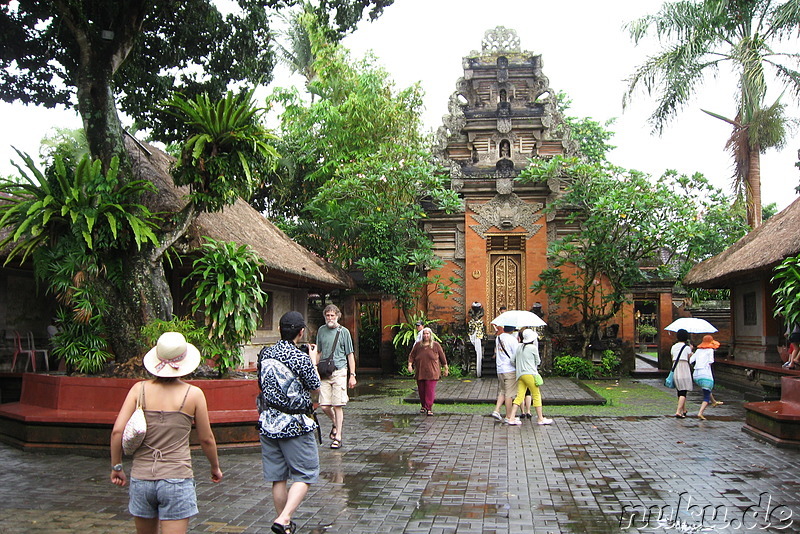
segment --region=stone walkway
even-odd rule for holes
[[[773,448],[742,433],[743,403],[726,392],[726,405],[713,410],[708,421],[662,417],[558,417],[552,426],[503,426],[486,415],[460,414],[416,415],[416,406],[386,402],[387,395],[403,399],[411,385],[385,384],[378,380],[369,394],[359,394],[347,408],[343,449],[332,451],[325,440],[321,452],[322,472],[320,482],[313,486],[295,518],[301,533],[396,533],[423,534],[699,532],[701,525],[710,532],[800,532],[800,452]],[[54,456],[22,452],[0,443],[0,533],[105,533],[134,532],[133,523],[127,512],[127,492],[108,483],[108,460],[70,455]],[[200,514],[191,520],[190,532],[267,533],[274,515],[269,488],[261,479],[259,454],[249,452],[222,456],[225,479],[217,486],[208,481],[208,466],[203,456],[195,458]],[[672,397],[656,380],[647,382]],[[330,425],[323,423],[323,436]]]

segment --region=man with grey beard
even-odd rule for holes
[[[333,361],[336,369],[330,377],[320,379],[322,384],[319,397],[319,403],[324,413],[332,420],[332,427],[329,436],[331,440],[330,448],[335,449],[341,448],[343,436],[343,409],[349,400],[347,389],[356,387],[355,359],[351,335],[347,328],[340,325],[341,312],[337,306],[332,304],[325,307],[323,314],[326,324],[318,329],[316,341],[320,360],[327,358],[333,353]]]

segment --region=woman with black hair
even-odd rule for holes
[[[682,419],[686,417],[687,410],[685,406],[687,393],[693,389],[692,371],[690,365],[689,360],[694,351],[689,339],[688,331],[684,329],[677,330],[677,342],[671,347],[671,354],[673,363],[674,381],[674,387],[676,388],[678,400],[675,417]]]

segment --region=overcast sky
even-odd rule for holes
[[[485,31],[501,25],[517,31],[523,49],[543,56],[543,71],[555,91],[564,90],[573,101],[571,113],[579,117],[590,117],[600,122],[617,117],[610,129],[617,133],[610,143],[619,147],[610,155],[613,163],[657,176],[670,167],[684,173],[701,172],[727,192],[731,170],[730,156],[722,150],[731,130],[726,124],[703,113],[701,107],[727,116],[733,115],[735,82],[729,77],[710,78],[694,100],[659,137],[652,135],[646,121],[656,102],[643,93],[623,112],[622,99],[626,86],[625,78],[655,50],[654,45],[635,47],[622,27],[625,22],[658,10],[661,0],[561,0],[553,3],[536,0],[495,0],[489,2],[470,0],[396,0],[376,22],[362,22],[357,32],[343,42],[358,58],[371,49],[401,88],[419,81],[426,93],[424,121],[430,129],[436,129],[447,110],[447,101],[463,71],[462,58],[480,47]],[[33,154],[38,153],[39,141],[52,126],[79,127],[81,123],[72,112],[47,110],[0,103],[4,126],[0,131],[0,174],[10,173],[11,145]],[[764,203],[776,202],[781,209],[797,197],[794,188],[800,181],[800,172],[794,166],[800,146],[800,136],[794,135],[782,153],[771,150],[762,156],[762,191]],[[789,116],[800,117],[798,106],[787,99]],[[285,85],[290,82],[280,77],[273,85]]]

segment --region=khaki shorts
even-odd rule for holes
[[[345,406],[349,400],[347,392],[348,370],[346,366],[335,371],[329,378],[321,380],[321,385],[319,397],[319,404],[322,406]]]
[[[517,385],[516,372],[511,372],[507,373],[502,373],[498,374],[498,394],[503,395],[508,398],[514,398],[517,394]]]

